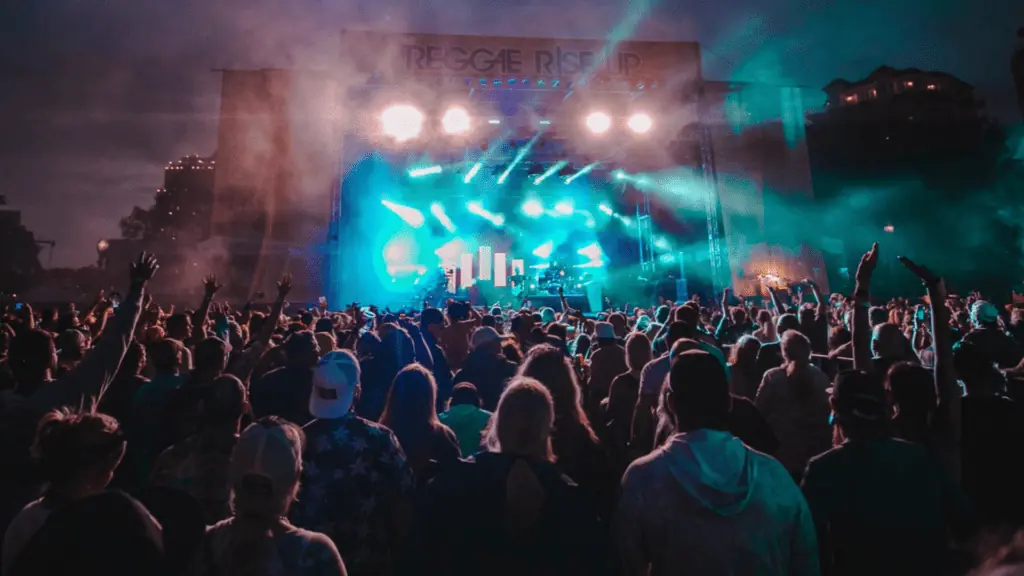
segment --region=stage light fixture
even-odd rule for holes
[[[627,124],[630,129],[635,133],[640,134],[644,134],[650,131],[653,126],[653,120],[648,114],[642,113],[636,113],[629,117]]]
[[[452,135],[462,134],[470,131],[472,123],[470,115],[464,108],[458,107],[448,108],[442,119],[442,125],[445,133]]]
[[[565,200],[557,203],[554,208],[556,213],[566,216],[572,215],[574,211],[574,207],[572,201]]]
[[[398,142],[404,142],[414,139],[419,136],[423,128],[424,116],[422,112],[413,106],[406,104],[397,104],[384,109],[380,115],[381,128],[384,134]]]
[[[527,216],[535,218],[543,215],[544,209],[541,203],[536,200],[528,200],[522,204],[522,212]]]
[[[587,116],[585,121],[588,129],[595,134],[602,134],[608,131],[611,126],[611,120],[609,116],[602,112],[593,112]]]

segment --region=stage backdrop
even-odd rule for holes
[[[611,44],[603,40],[561,39],[422,34],[388,34],[365,31],[346,31],[342,33],[341,54],[360,73],[376,74],[383,81],[404,81],[411,78],[458,77],[557,79],[566,82],[589,79],[591,84],[628,87],[691,83],[701,78],[700,44],[693,42],[659,42],[627,41]]]
[[[720,200],[720,228],[728,256],[728,278],[715,284],[733,283],[738,293],[751,291],[751,278],[764,269],[791,277],[815,276],[823,283],[826,276],[793,215],[792,202],[812,198],[799,88],[706,83],[701,80],[700,49],[696,43],[621,42],[607,49],[605,41],[421,35],[386,35],[367,32],[344,32],[337,69],[317,72],[266,69],[224,71],[217,157],[212,246],[220,246],[230,267],[226,278],[231,296],[242,298],[257,290],[272,292],[274,280],[287,270],[297,276],[293,302],[312,302],[325,291],[325,263],[330,258],[328,232],[332,216],[332,192],[341,182],[343,156],[360,157],[342,150],[343,135],[354,111],[346,109],[347,88],[407,80],[430,83],[446,77],[558,79],[565,82],[587,80],[591,86],[622,90],[639,87],[678,90],[682,100],[700,95],[699,121],[708,127],[708,143],[715,165],[717,194]],[[348,271],[337,270],[341,282]]]

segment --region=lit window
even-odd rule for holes
[[[910,88],[914,87],[914,82],[912,81],[906,81],[905,84],[906,87]]]
[[[848,103],[856,103],[858,99],[856,94],[852,94],[854,95],[849,95],[845,96],[844,100]]]
[[[930,84],[928,85],[927,86],[927,90],[933,91],[937,89],[937,86],[934,84]]]
[[[875,89],[871,89],[869,93],[871,98],[877,98],[878,94],[877,90]]]

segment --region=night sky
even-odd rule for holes
[[[219,97],[219,77],[212,69],[234,67],[327,67],[338,58],[338,29],[372,27],[401,31],[553,37],[605,37],[627,13],[646,13],[634,36],[654,40],[697,40],[702,44],[705,77],[806,86],[812,93],[836,77],[859,79],[881,64],[948,71],[975,85],[999,119],[1017,124],[1009,65],[1017,28],[1024,24],[1024,3],[1019,0],[839,0],[665,0],[647,6],[618,0],[423,0],[158,0],[15,0],[0,3],[0,195],[6,195],[10,207],[23,210],[25,223],[41,238],[57,241],[53,266],[81,266],[95,261],[95,240],[118,235],[117,221],[136,204],[149,207],[167,162],[189,153],[209,154],[214,151]]]

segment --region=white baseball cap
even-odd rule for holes
[[[336,350],[322,357],[314,370],[313,383],[309,403],[310,414],[315,418],[332,419],[341,417],[348,413],[354,401],[355,392],[360,380],[360,367],[357,359],[349,350]]]

